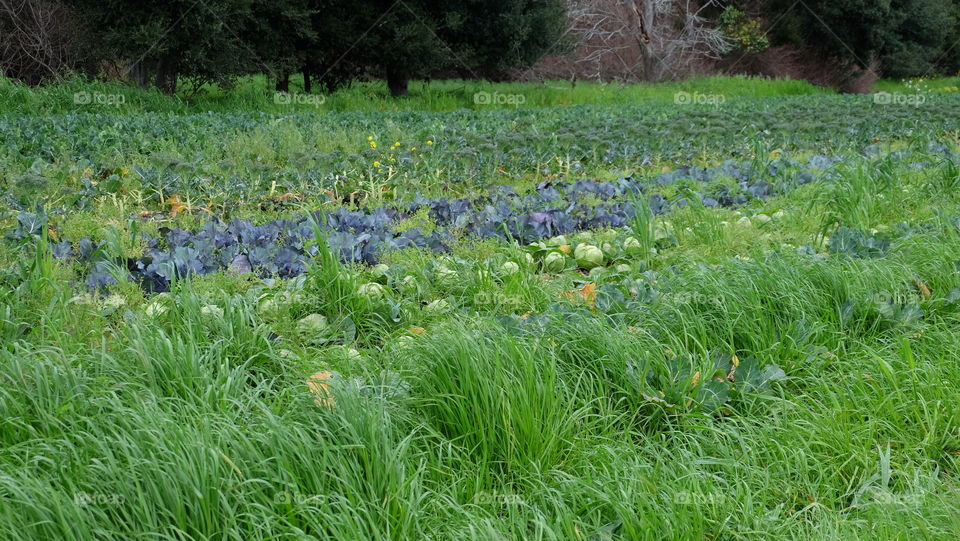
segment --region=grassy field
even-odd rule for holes
[[[254,84],[189,103],[111,85],[81,84],[31,91],[0,81],[0,539],[557,539],[954,539],[960,536],[960,391],[955,379],[960,340],[960,96],[927,88],[921,100],[879,103],[871,96],[836,96],[799,83],[724,78],[642,87],[430,83],[397,104],[364,84],[329,98],[319,109],[273,103],[273,94]],[[476,92],[527,96],[524,105],[488,107],[472,102]],[[72,103],[77,93],[129,96],[122,105]],[[908,95],[911,87],[890,84],[881,90]]]
[[[373,111],[449,112],[464,109],[478,110],[547,107],[564,107],[578,105],[633,105],[639,103],[666,103],[681,100],[700,100],[706,104],[740,98],[762,98],[811,95],[815,96],[834,95],[834,91],[796,80],[776,80],[738,76],[699,77],[677,82],[654,84],[600,84],[588,82],[550,81],[539,83],[491,83],[469,80],[444,80],[412,83],[408,98],[391,98],[385,85],[380,82],[359,82],[331,93],[317,92],[304,94],[302,78],[292,77],[289,95],[277,95],[264,77],[252,76],[238,80],[233,87],[205,86],[200,93],[186,84],[176,96],[167,96],[155,91],[146,91],[118,82],[94,82],[78,78],[53,86],[33,90],[0,77],[0,112],[32,114],[61,114],[81,111],[134,113],[165,112],[180,114],[213,112],[234,113],[243,111],[267,113]],[[959,92],[960,77],[919,79],[907,81],[880,80],[874,91],[904,94],[946,94]]]
[[[79,78],[59,85],[37,89],[29,89],[0,78],[0,111],[19,112],[32,114],[89,111],[201,113],[209,111],[232,113],[242,111],[259,111],[273,113],[349,111],[455,111],[461,109],[478,109],[532,107],[559,107],[575,105],[621,105],[642,102],[673,102],[678,92],[720,95],[725,99],[740,97],[764,97],[827,94],[831,92],[800,81],[737,77],[704,77],[673,83],[650,85],[601,84],[586,82],[551,81],[540,83],[490,83],[479,81],[447,80],[412,83],[409,97],[399,99],[391,98],[384,83],[376,82],[360,82],[330,94],[304,94],[302,79],[292,78],[289,96],[278,97],[264,77],[247,77],[239,80],[233,88],[205,87],[204,92],[196,93],[188,86],[172,97],[153,91],[145,91],[120,83],[89,82]]]

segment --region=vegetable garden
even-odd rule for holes
[[[128,113],[105,110],[44,115],[8,111],[0,118],[0,537],[48,539],[722,539],[904,537],[951,539],[959,535],[960,399],[956,377],[960,332],[960,99],[945,92],[911,105],[879,104],[869,96],[822,95],[732,99],[718,105],[582,105],[445,112]]]

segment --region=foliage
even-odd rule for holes
[[[771,18],[786,13],[772,30],[780,42],[785,40],[798,45],[808,45],[821,50],[824,54],[845,60],[865,69],[871,67],[873,62],[878,61],[885,75],[893,77],[928,75],[939,67],[937,63],[947,57],[948,40],[956,23],[956,7],[954,3],[935,0],[865,0],[817,1],[804,3],[804,9],[790,9],[790,2],[778,0],[770,3],[765,9]]]
[[[327,88],[334,88],[366,69],[386,78],[394,95],[406,94],[409,79],[445,71],[492,74],[533,63],[561,41],[566,16],[564,3],[558,0],[512,0],[493,9],[485,2],[388,2],[376,0],[361,2],[328,1],[294,2],[267,2],[255,0],[150,5],[122,0],[99,2],[68,0],[95,30],[97,38],[107,47],[108,60],[119,62],[143,87],[151,83],[166,93],[174,93],[179,77],[193,78],[194,86],[212,81],[224,84],[237,75],[260,72],[279,80],[278,89],[286,92],[289,73],[303,69],[307,82],[314,73]]]
[[[354,62],[373,67],[386,79],[393,95],[406,95],[408,80],[444,71],[468,75],[499,75],[509,69],[531,65],[562,42],[566,19],[565,3],[558,0],[513,0],[498,3],[496,8],[477,0],[454,2],[412,1],[395,4],[389,1],[361,2],[355,6],[356,35],[360,36],[351,53]]]
[[[956,506],[960,444],[955,352],[960,348],[960,147],[956,96],[938,92],[922,105],[881,105],[866,97],[820,96],[733,98],[721,106],[681,106],[664,100],[643,104],[443,112],[380,111],[172,113],[129,109],[53,114],[15,110],[0,120],[0,539],[553,539],[902,538],[918,532],[937,539],[957,539]],[[160,293],[126,278],[149,270],[168,280]]]
[[[247,71],[252,63],[250,48],[238,36],[238,30],[250,22],[252,1],[217,0],[194,3],[183,1],[147,3],[124,0],[92,1],[88,0],[66,0],[83,18],[109,52],[108,61],[118,62],[124,75],[129,75],[143,87],[150,83],[165,93],[172,93],[176,90],[179,76],[196,78],[201,81],[226,81],[230,76]]]
[[[770,47],[769,41],[763,30],[759,19],[749,17],[742,11],[733,6],[727,6],[718,19],[719,26],[735,45],[733,49],[751,53],[759,53]]]

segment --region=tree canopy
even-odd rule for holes
[[[781,19],[770,31],[781,41],[820,49],[825,57],[841,58],[864,68],[878,63],[884,75],[892,77],[907,77],[933,73],[943,66],[952,43],[956,43],[958,15],[960,11],[960,2],[953,0],[810,0],[797,4],[790,0],[772,0],[762,8],[770,19],[776,15]]]
[[[278,89],[286,90],[285,77],[294,70],[318,76],[320,83],[331,88],[360,73],[386,78],[394,95],[405,95],[409,79],[439,72],[496,74],[517,67],[529,66],[563,43],[567,4],[561,0],[463,0],[457,1],[407,0],[401,3],[388,0],[208,0],[198,3],[182,0],[148,3],[131,0],[65,0],[80,12],[95,30],[97,40],[110,56],[128,61],[135,78],[143,85],[153,85],[169,93],[175,90],[178,77],[218,80],[250,72],[266,72],[278,77]]]

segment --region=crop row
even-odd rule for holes
[[[444,182],[460,186],[485,184],[498,175],[557,174],[565,167],[570,174],[597,169],[612,170],[662,162],[693,163],[708,155],[713,159],[752,159],[760,149],[849,155],[879,141],[927,139],[960,130],[960,98],[939,95],[917,106],[877,105],[869,97],[800,97],[771,100],[733,100],[717,107],[642,105],[614,109],[586,106],[544,110],[465,111],[453,113],[356,113],[279,115],[247,114],[178,116],[155,114],[132,116],[81,113],[43,118],[13,115],[0,115],[0,166],[6,166],[10,183],[0,188],[9,207],[28,206],[19,185],[61,186],[71,178],[55,165],[66,161],[94,172],[93,180],[101,180],[88,196],[117,189],[117,183],[101,181],[119,170],[133,171],[141,190],[160,198],[164,194],[223,202],[248,199],[267,190],[314,191],[365,177],[395,179],[398,187],[410,186],[410,179],[440,171]]]
[[[229,269],[239,272],[290,277],[302,274],[319,249],[315,240],[318,232],[341,261],[376,264],[385,252],[412,247],[442,252],[459,237],[498,238],[526,243],[585,230],[626,227],[643,208],[660,215],[677,206],[734,207],[786,191],[831,175],[832,168],[844,159],[815,155],[804,162],[782,157],[759,168],[754,163],[730,161],[712,168],[686,167],[645,179],[626,177],[614,182],[579,181],[564,183],[542,182],[531,193],[519,194],[507,187],[493,186],[488,195],[474,199],[418,198],[401,207],[358,210],[339,208],[326,213],[314,212],[291,219],[276,220],[260,225],[237,219],[227,223],[213,219],[195,233],[181,229],[164,229],[162,238],[148,237],[142,239],[148,250],[139,258],[120,260],[105,246],[84,238],[74,243],[66,239],[52,246],[56,258],[81,260],[92,266],[86,282],[91,287],[102,287],[123,279],[138,281],[148,290],[164,291],[175,278],[196,274],[207,274]],[[20,227],[14,236],[28,237],[46,230],[46,218],[32,213],[20,213]],[[400,231],[401,222],[427,209],[432,224],[428,232],[415,227]],[[679,188],[669,200],[657,192],[667,186]],[[885,159],[908,159],[906,152]],[[940,150],[946,158],[955,159],[950,151]],[[924,168],[928,162],[915,162],[913,167]]]

